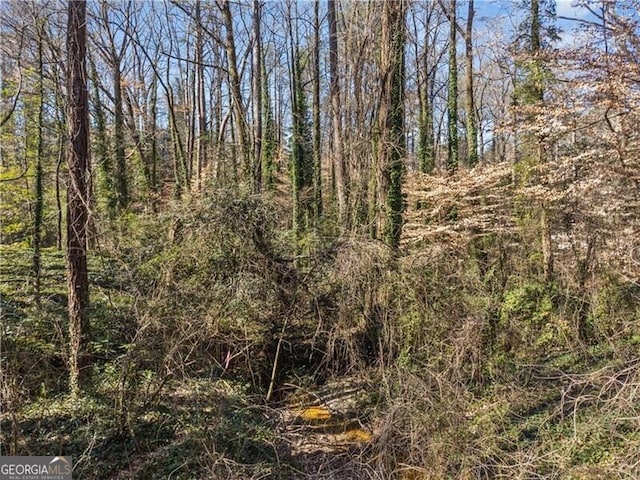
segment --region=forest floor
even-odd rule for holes
[[[0,279],[2,315],[2,402],[0,439],[2,454],[72,455],[77,479],[252,479],[589,478],[637,478],[640,473],[640,297],[637,283],[619,281],[590,286],[588,301],[570,283],[543,284],[536,275],[523,272],[539,260],[521,216],[509,167],[496,166],[482,175],[467,174],[453,180],[413,177],[408,181],[404,255],[393,268],[387,267],[377,244],[351,242],[328,260],[289,269],[268,284],[263,274],[264,252],[258,251],[239,269],[244,257],[234,257],[251,235],[239,230],[237,239],[224,230],[220,234],[231,246],[227,251],[213,238],[190,247],[188,243],[216,224],[208,215],[200,220],[191,212],[166,221],[168,238],[184,237],[184,243],[150,248],[150,238],[164,236],[153,225],[135,224],[150,235],[120,246],[117,255],[108,247],[90,256],[93,371],[90,386],[81,398],[67,396],[64,255],[54,248],[44,249],[40,307],[34,305],[30,249],[22,245],[0,246]],[[278,342],[284,355],[276,398],[266,403],[264,393],[274,360],[267,355]],[[571,249],[556,249],[560,275],[573,271]],[[237,204],[233,218],[253,215],[252,204]],[[292,280],[294,272],[303,272],[302,280]],[[201,264],[205,247],[209,263]],[[267,328],[267,318],[280,320]],[[374,323],[376,336],[368,341]]]

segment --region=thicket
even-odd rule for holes
[[[171,478],[314,478],[528,478],[534,474],[556,479],[637,475],[640,432],[638,417],[640,291],[636,283],[591,266],[586,277],[578,278],[580,256],[558,256],[555,279],[546,282],[541,263],[538,222],[520,214],[513,229],[469,236],[463,241],[396,250],[362,237],[337,237],[319,227],[300,238],[292,234],[285,209],[268,196],[246,195],[220,190],[172,205],[160,214],[129,213],[114,220],[100,235],[90,266],[92,286],[91,331],[93,361],[90,387],[81,400],[67,398],[64,260],[58,250],[44,249],[41,307],[31,303],[30,250],[21,246],[3,246],[3,391],[2,442],[6,452],[22,454],[53,450],[76,455],[81,478],[111,478],[100,469],[117,453],[130,452],[116,466],[130,478],[154,478],[155,472],[174,472]],[[366,399],[358,408],[360,421],[374,434],[366,444],[342,451],[307,454],[292,451],[290,438],[280,428],[281,414],[299,392],[316,389],[336,379],[365,383]],[[455,218],[447,215],[433,224],[464,224],[464,207]]]

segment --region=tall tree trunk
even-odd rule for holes
[[[531,54],[533,58],[534,71],[533,74],[533,98],[534,102],[542,103],[544,99],[544,92],[542,83],[540,61],[541,63],[540,55],[542,50],[539,0],[531,0],[531,30],[530,34],[531,38]]]
[[[181,198],[183,191],[183,183],[188,181],[184,148],[179,130],[175,113],[175,109],[173,101],[173,92],[170,87],[166,93],[166,101],[169,114],[169,127],[171,138],[173,156],[174,176],[174,197],[177,199]],[[187,184],[187,189],[190,187]]]
[[[457,110],[458,106],[457,53],[457,27],[456,0],[450,0],[450,11],[449,19],[450,23],[449,40],[449,59],[448,86],[447,114],[448,136],[448,152],[447,169],[450,175],[458,169],[458,157],[459,153],[458,146],[458,114]]]
[[[119,46],[112,25],[112,21],[108,3],[104,2],[101,6],[102,19],[108,39],[108,46],[102,51],[112,71],[113,94],[114,136],[115,170],[111,173],[114,177],[116,211],[125,210],[129,203],[129,197],[125,145],[125,123],[123,93],[122,64],[127,45],[127,37],[123,38]]]
[[[246,121],[246,116],[241,93],[241,81],[238,69],[233,26],[233,20],[229,0],[221,0],[221,7],[226,33],[226,39],[225,46],[227,54],[229,77],[237,136],[238,149],[243,162],[243,167],[248,180],[251,181],[251,168],[249,159],[247,126]]]
[[[113,175],[111,161],[111,155],[103,104],[100,95],[100,88],[101,84],[95,64],[89,56],[89,61],[94,95],[93,102],[94,106],[95,124],[94,130],[95,134],[94,162],[97,162],[100,172],[100,180],[101,192],[106,198],[106,203],[108,216],[113,218],[117,207],[115,191],[113,183]]]
[[[405,73],[404,58],[405,36],[405,0],[385,0],[383,8],[381,51],[381,87],[378,123],[379,131],[377,171],[378,205],[385,209],[379,213],[377,222],[381,224],[385,242],[393,248],[398,248],[402,229],[402,215],[403,209],[402,186],[403,165],[405,153],[404,118],[404,85]]]
[[[423,77],[419,89],[419,101],[420,105],[419,122],[419,143],[418,147],[419,167],[420,171],[424,173],[431,173],[435,167],[435,142],[433,128],[433,104],[431,96],[432,71],[436,70],[430,65],[430,31],[431,23],[432,7],[427,6],[427,16],[424,29],[424,42],[422,60],[422,65],[420,65],[420,59],[416,57],[416,65],[418,70],[422,69]]]
[[[43,34],[39,25],[38,30],[38,45],[37,49],[38,61],[38,97],[37,134],[37,145],[35,171],[35,191],[34,214],[33,249],[33,259],[34,293],[36,305],[40,309],[41,271],[41,251],[42,223],[44,202],[42,158],[44,154],[44,134],[43,129],[45,93],[44,88],[43,49]]]
[[[124,210],[128,205],[129,197],[126,167],[125,141],[124,128],[124,116],[122,86],[122,81],[119,62],[113,66],[114,98],[114,133],[115,155],[116,201],[117,210]]]
[[[181,105],[186,106],[183,110],[184,123],[187,128],[186,159],[188,184],[192,187],[194,172],[194,159],[196,164],[195,169],[197,173],[198,154],[197,149],[198,141],[197,137],[198,117],[197,111],[198,107],[197,89],[196,82],[196,73],[198,66],[193,64],[193,62],[186,62],[186,71],[183,77],[185,79],[181,91],[182,96]],[[188,41],[186,47],[187,52],[191,51],[191,46]]]
[[[540,56],[542,52],[539,0],[531,0],[531,51],[533,68],[532,77],[532,101],[536,106],[541,107],[544,101],[544,92],[541,60]],[[554,270],[554,260],[552,246],[551,224],[550,223],[548,210],[544,202],[541,202],[540,209],[541,246],[543,259],[543,272],[545,281],[552,281]],[[545,155],[544,140],[539,135],[536,139],[537,163],[541,163],[546,161]]]
[[[293,229],[297,236],[308,228],[310,218],[312,214],[312,198],[309,191],[313,183],[313,167],[310,156],[309,147],[309,127],[307,119],[307,107],[302,76],[301,55],[297,30],[294,35],[293,22],[294,17],[290,14],[289,21],[291,80],[292,129],[291,152],[291,168],[293,207]]]
[[[263,98],[262,91],[262,57],[261,34],[261,0],[253,0],[253,33],[254,37],[253,50],[253,76],[252,80],[253,102],[253,165],[252,169],[253,181],[253,189],[255,193],[261,192],[262,174],[262,144],[263,136],[262,113],[262,102]]]
[[[198,134],[196,147],[197,165],[197,172],[196,177],[197,188],[201,190],[203,178],[203,173],[207,163],[207,144],[208,140],[207,123],[206,98],[205,93],[204,58],[203,34],[201,8],[201,1],[197,0],[195,5],[196,25],[196,66],[197,100]]]
[[[466,86],[465,99],[466,121],[467,151],[467,166],[472,167],[478,162],[478,135],[477,120],[475,108],[474,89],[473,60],[473,33],[474,5],[474,0],[468,0],[468,9],[465,36],[465,66]]]
[[[151,119],[150,123],[151,137],[150,170],[150,186],[153,196],[152,196],[154,203],[157,199],[157,195],[159,188],[157,173],[158,151],[157,113],[158,91],[158,81],[155,77],[151,86],[151,102],[150,111]]]
[[[87,228],[89,217],[88,179],[89,161],[89,119],[86,65],[86,0],[70,0],[68,4],[67,60],[68,90],[68,119],[69,146],[67,154],[69,173],[67,220],[67,272],[69,328],[70,340],[69,357],[70,389],[72,394],[78,394],[88,373],[88,342],[89,326],[87,312],[89,301],[89,290],[87,264]]]
[[[63,210],[61,194],[60,181],[62,165],[64,163],[65,155],[65,147],[64,134],[60,134],[58,144],[58,158],[56,163],[55,180],[56,216],[57,249],[62,252],[63,244]],[[60,130],[63,131],[65,127],[61,127]]]
[[[320,35],[319,0],[315,0],[314,5],[314,36],[313,59],[313,147],[314,169],[313,173],[314,193],[314,219],[317,224],[322,214],[323,209],[322,200],[322,183],[321,146],[320,104]]]
[[[65,160],[67,148],[66,132],[67,126],[67,120],[63,97],[63,91],[67,86],[55,81],[55,107],[59,114],[56,124],[56,133],[58,134],[57,157],[55,176],[56,221],[57,250],[62,251],[63,247],[63,207],[62,202],[61,173]]]
[[[223,74],[216,69],[213,73],[213,78],[211,83],[209,107],[211,115],[212,155],[212,162],[210,166],[210,171],[214,178],[218,181],[222,179],[222,160],[224,153],[225,123],[223,116],[222,100],[223,96]],[[213,57],[213,62],[219,64],[221,62],[219,49],[215,48],[212,53]],[[227,112],[226,118],[229,117]]]
[[[335,0],[328,0],[327,6],[328,10],[329,34],[329,59],[330,81],[330,97],[332,121],[331,126],[333,137],[333,157],[336,194],[338,206],[338,220],[340,224],[344,226],[348,218],[348,186],[349,182],[348,177],[349,173],[346,167],[343,148],[340,94],[340,87],[338,71],[338,51],[337,22],[335,6]]]
[[[266,71],[263,71],[263,103],[262,101],[264,119],[263,140],[261,152],[262,174],[263,179],[262,183],[264,190],[269,191],[273,190],[274,184],[274,166],[277,144],[276,146],[277,138],[276,127],[274,119],[269,90],[269,80]]]

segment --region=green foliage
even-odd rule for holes
[[[434,137],[433,130],[433,121],[432,114],[429,110],[430,106],[428,102],[426,87],[423,87],[424,90],[422,102],[424,103],[420,112],[418,127],[419,127],[418,152],[419,165],[421,173],[432,173],[435,167]]]
[[[29,200],[31,193],[23,181],[16,180],[10,181],[13,179],[19,178],[21,174],[21,168],[16,166],[1,169],[0,178],[2,182],[2,212],[3,220],[0,226],[3,243],[12,243],[27,239],[30,226],[28,211]]]
[[[523,321],[534,326],[539,326],[544,324],[551,314],[553,310],[553,303],[547,287],[542,284],[526,284],[517,287],[505,293],[500,315],[502,321]]]
[[[298,50],[295,57],[294,91],[293,98],[294,103],[291,145],[291,175],[293,191],[293,230],[297,233],[303,232],[311,225],[313,218],[313,195],[311,191],[313,187],[313,165],[312,129],[304,84],[302,79],[304,58],[303,53]]]
[[[263,110],[263,123],[262,158],[262,173],[263,177],[262,181],[265,191],[271,191],[275,188],[276,158],[278,150],[276,128],[270,94],[270,88],[268,76],[266,69],[263,72],[264,84],[262,90],[263,96],[262,100]]]
[[[637,380],[637,364],[622,360],[637,358],[638,288],[600,276],[589,297],[571,287],[540,282],[534,245],[524,241],[526,232],[478,236],[464,245],[399,256],[381,242],[360,238],[327,241],[330,225],[295,236],[275,200],[224,189],[168,206],[161,214],[147,215],[127,213],[110,220],[113,238],[102,238],[102,253],[91,256],[93,380],[83,407],[74,411],[64,393],[66,339],[64,258],[61,252],[43,250],[43,312],[36,314],[27,297],[31,250],[15,245],[2,252],[2,270],[23,281],[2,286],[3,314],[7,321],[2,350],[13,377],[22,379],[12,407],[18,414],[17,426],[33,446],[47,450],[63,448],[75,455],[89,452],[78,473],[87,479],[105,479],[105,464],[140,480],[159,474],[176,478],[228,478],[230,464],[236,478],[294,478],[293,465],[309,476],[309,457],[289,458],[276,416],[281,403],[260,409],[274,362],[275,347],[281,337],[282,356],[276,370],[276,387],[290,382],[306,389],[332,375],[356,375],[371,378],[373,403],[364,406],[363,418],[376,417],[378,430],[358,459],[381,478],[395,478],[399,464],[443,478],[478,478],[519,474],[527,467],[548,476],[584,479],[584,473],[626,471],[622,459],[637,460],[638,428],[625,420]],[[584,346],[578,324],[586,318],[598,343]],[[11,427],[3,420],[3,443],[10,440]]]
[[[587,320],[598,341],[614,338],[633,338],[638,335],[638,328],[640,324],[640,290],[637,284],[620,282],[616,279],[612,279],[596,292],[591,302],[591,309]]]
[[[274,442],[274,433],[260,410],[252,408],[248,405],[228,405],[222,412],[213,439],[219,450],[223,452],[230,458],[238,462],[246,464],[274,463],[278,457],[272,446]]]
[[[503,301],[500,307],[499,314],[500,321],[497,334],[500,341],[500,348],[503,352],[517,357],[532,354],[546,354],[566,344],[572,333],[567,319],[558,314],[559,294],[552,286],[538,283],[527,283],[515,287],[505,292]]]

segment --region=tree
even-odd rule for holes
[[[253,151],[252,166],[253,190],[257,193],[261,191],[262,177],[262,144],[263,140],[262,105],[263,98],[262,89],[263,84],[262,79],[263,68],[262,67],[262,36],[261,32],[262,10],[261,0],[253,0],[253,60],[252,81],[253,103]]]
[[[95,161],[99,168],[100,190],[99,195],[105,199],[107,212],[110,217],[113,217],[117,209],[116,192],[113,181],[111,156],[110,151],[111,149],[110,140],[107,133],[107,123],[105,113],[105,109],[101,97],[101,83],[95,63],[91,57],[89,57],[91,76],[91,82],[93,86],[93,104],[95,121],[94,134],[95,142],[93,152]]]
[[[67,117],[69,141],[67,155],[69,174],[67,218],[67,274],[69,329],[70,337],[69,359],[70,387],[72,394],[78,394],[88,371],[88,345],[89,325],[88,321],[89,289],[87,263],[87,226],[89,222],[89,187],[88,183],[89,163],[89,119],[86,62],[86,0],[70,0],[68,4],[67,65],[68,111]]]
[[[540,24],[539,0],[531,0],[531,69],[528,87],[530,96],[527,100],[533,104],[536,108],[541,108],[544,101],[543,76],[543,69],[541,65],[542,60],[541,58],[542,48]],[[552,245],[551,230],[548,211],[544,201],[541,205],[540,216],[541,239],[543,262],[543,269],[545,280],[550,281],[553,275],[554,263],[552,249]],[[544,139],[540,137],[536,138],[537,162],[544,162]]]
[[[473,46],[473,21],[475,13],[474,8],[474,0],[468,0],[468,8],[465,33],[464,35],[465,45],[465,116],[467,147],[467,162],[468,166],[472,167],[478,162],[478,132],[475,103],[474,74],[474,70],[473,65],[474,61]]]
[[[97,42],[98,48],[111,70],[113,87],[112,97],[113,101],[114,129],[113,145],[115,153],[115,170],[111,173],[115,179],[115,210],[120,211],[126,209],[129,204],[129,189],[127,176],[126,151],[124,97],[123,86],[124,82],[123,75],[123,63],[128,46],[130,37],[127,33],[128,29],[126,25],[120,25],[120,33],[114,25],[113,11],[107,2],[101,4],[101,21],[107,41],[106,46]],[[127,10],[123,15],[121,22],[126,23],[130,16],[131,1],[124,5]]]
[[[384,208],[384,212],[378,214],[378,223],[381,223],[384,240],[391,247],[398,248],[402,227],[402,217],[403,207],[402,186],[403,164],[405,152],[404,121],[404,92],[405,70],[404,59],[405,37],[405,14],[406,2],[402,0],[386,0],[383,7],[382,29],[380,103],[379,107],[378,126],[379,131],[377,169],[378,204]]]
[[[338,74],[338,63],[339,59],[338,46],[337,21],[336,14],[335,0],[328,0],[327,6],[328,10],[329,36],[329,68],[330,84],[331,126],[333,140],[332,147],[333,161],[335,180],[335,189],[338,206],[338,222],[344,225],[348,217],[348,186],[349,182],[343,148],[340,89],[340,80]]]
[[[458,167],[458,158],[459,154],[458,145],[458,110],[457,47],[457,27],[456,0],[450,0],[449,17],[450,26],[449,35],[449,60],[447,100],[447,138],[448,152],[447,169],[450,174],[454,173]]]
[[[34,290],[37,307],[40,307],[41,273],[41,255],[42,233],[42,225],[44,205],[43,168],[44,146],[44,114],[45,104],[44,73],[43,50],[43,34],[41,20],[37,19],[37,48],[38,76],[38,91],[37,140],[35,182],[34,220],[33,243],[33,258]]]
[[[323,208],[322,201],[322,174],[321,151],[320,99],[320,29],[319,0],[314,1],[314,33],[313,56],[313,161],[314,165],[313,170],[314,198],[314,220],[317,223],[322,215]]]
[[[249,180],[251,181],[251,171],[249,159],[247,126],[246,113],[242,97],[241,78],[238,66],[234,32],[234,24],[229,0],[221,0],[219,4],[222,12],[224,25],[226,30],[225,48],[227,55],[230,88],[231,92],[236,131],[238,137],[236,142],[239,147],[240,158],[242,159],[244,168]]]
[[[301,50],[299,43],[297,27],[294,29],[292,16],[290,15],[289,24],[291,79],[292,134],[291,141],[291,169],[293,205],[293,229],[298,235],[308,228],[313,215],[313,167],[312,135],[309,117],[308,106],[303,78],[308,57]]]
[[[549,79],[548,69],[545,65],[543,56],[545,52],[542,35],[543,29],[542,22],[541,1],[548,4],[551,11],[555,11],[555,4],[550,0],[530,0],[528,21],[524,26],[529,28],[528,43],[525,48],[525,52],[520,62],[523,70],[523,78],[516,89],[516,99],[517,105],[523,112],[525,116],[524,120],[529,126],[529,131],[525,132],[521,153],[523,163],[520,169],[525,178],[529,176],[528,168],[546,162],[546,141],[541,124],[543,120],[543,115],[545,96],[545,85]],[[550,281],[553,275],[554,265],[551,231],[548,208],[544,200],[540,202],[539,210],[543,274],[546,281]]]
[[[434,118],[433,112],[434,104],[434,90],[437,67],[436,61],[432,61],[432,52],[435,42],[431,40],[437,36],[437,30],[434,19],[435,8],[433,3],[425,2],[425,19],[422,27],[424,40],[421,55],[418,54],[418,42],[419,32],[414,14],[414,30],[416,46],[416,70],[418,78],[418,100],[419,108],[418,127],[419,131],[418,146],[418,165],[421,172],[426,173],[431,173],[435,167],[435,157]]]
[[[269,79],[265,69],[263,73],[263,90],[262,88],[263,98],[262,104],[263,110],[263,140],[261,148],[261,161],[262,165],[261,170],[263,179],[262,180],[263,189],[267,191],[273,190],[274,186],[274,167],[277,149],[277,134],[270,94]]]
[[[196,38],[195,60],[197,92],[196,90],[197,103],[197,139],[196,148],[197,170],[196,181],[197,179],[198,189],[202,187],[203,173],[207,160],[207,116],[205,90],[204,57],[204,35],[202,23],[201,0],[196,0],[195,6]],[[257,48],[259,49],[259,43]]]

